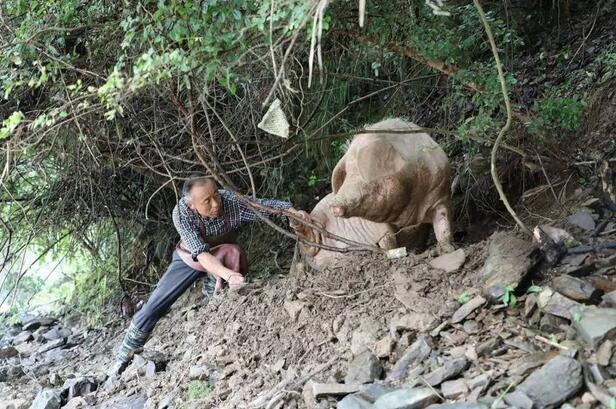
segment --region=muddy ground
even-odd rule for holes
[[[524,273],[513,300],[502,298],[490,301],[485,288],[486,261],[494,251],[490,247],[496,235],[481,242],[460,246],[465,254],[463,265],[450,273],[430,265],[437,256],[434,250],[391,260],[382,255],[349,255],[333,268],[318,273],[297,261],[289,274],[254,283],[238,292],[228,292],[206,303],[198,285],[185,295],[160,322],[144,349],[119,379],[105,379],[104,370],[113,363],[113,350],[119,345],[127,322],[118,320],[103,331],[86,331],[74,326],[69,333],[78,340],[67,338],[63,344],[46,352],[39,352],[52,341],[41,338],[18,344],[15,338],[24,331],[16,331],[9,342],[20,354],[4,360],[4,368],[22,368],[5,372],[0,394],[6,402],[14,401],[26,409],[42,389],[57,392],[62,407],[132,408],[276,408],[335,407],[346,394],[372,405],[371,398],[354,392],[358,383],[386,388],[381,391],[416,391],[428,388],[432,397],[413,406],[422,408],[437,402],[479,402],[477,407],[554,407],[566,402],[576,408],[610,407],[611,396],[616,396],[616,356],[613,343],[615,331],[605,333],[595,346],[579,334],[578,322],[598,303],[601,311],[613,311],[616,286],[616,249],[603,249],[568,256],[552,267],[538,261],[536,250],[517,252],[515,245],[504,252],[507,257],[515,254],[511,267]],[[568,359],[567,363],[580,366],[557,376],[556,382],[574,385],[551,403],[542,403],[536,392],[522,386],[530,375],[544,380],[537,388],[554,389],[545,367],[557,358]],[[593,231],[584,229],[564,217],[555,223],[571,232],[579,245],[616,242],[616,224],[606,219],[601,234],[591,238]],[[560,276],[573,277],[591,287],[587,299],[574,301],[569,290],[553,280]],[[598,203],[592,196],[581,197],[578,191],[574,206],[562,214],[580,211],[599,226],[602,217],[591,208]],[[425,343],[427,351],[417,362],[404,363],[403,357]],[[533,247],[527,237],[504,232],[505,242]],[[438,374],[454,362],[459,367],[444,377]],[[321,393],[323,385],[350,390]],[[62,325],[57,323],[39,328],[39,335]],[[569,300],[582,309],[579,317],[571,310]],[[337,407],[406,407],[410,406],[377,406],[343,406]],[[87,387],[68,389],[76,382]]]

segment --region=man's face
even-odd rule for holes
[[[217,186],[213,183],[209,183],[202,185],[197,185],[192,188],[187,202],[189,207],[190,208],[198,212],[199,215],[203,217],[214,218],[220,216],[222,209],[220,194],[218,193]]]

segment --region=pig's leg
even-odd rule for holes
[[[384,233],[381,238],[377,243],[379,247],[385,250],[393,249],[398,247],[398,241],[396,236],[394,227],[391,225],[383,225]]]
[[[451,225],[450,220],[449,209],[446,205],[440,204],[435,209],[432,221],[436,239],[441,253],[448,253],[455,250],[452,244]]]

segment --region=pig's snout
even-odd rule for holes
[[[340,205],[331,205],[330,208],[331,213],[336,217],[344,217],[345,213],[345,207]]]

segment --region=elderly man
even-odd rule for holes
[[[180,240],[173,254],[171,263],[155,288],[146,304],[135,314],[118,352],[116,364],[112,367],[109,374],[114,375],[122,372],[127,365],[136,349],[142,347],[159,319],[184,292],[198,279],[205,274],[207,281],[205,287],[207,295],[222,290],[224,279],[231,289],[244,284],[247,271],[247,261],[245,255],[238,245],[234,243],[233,232],[244,224],[251,223],[259,218],[254,211],[241,201],[232,193],[218,188],[214,180],[200,175],[192,175],[184,184],[181,199],[174,209],[172,216],[174,225],[180,236]],[[289,202],[256,198],[255,202],[267,207],[286,210],[299,214]],[[286,221],[286,217],[272,217],[278,222]]]

